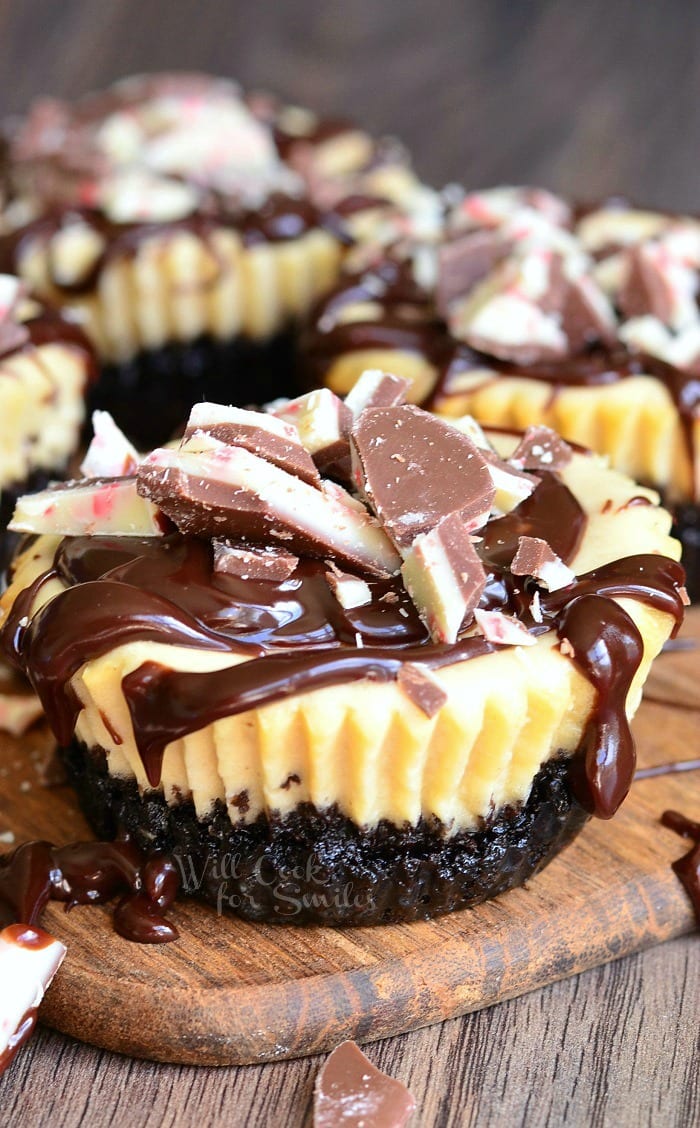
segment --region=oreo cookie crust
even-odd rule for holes
[[[206,818],[198,817],[191,799],[168,805],[160,791],[140,793],[134,780],[117,779],[108,773],[104,752],[75,742],[63,752],[69,777],[88,822],[100,838],[110,838],[126,832],[142,850],[164,852],[175,860],[181,872],[182,891],[249,920],[283,923],[359,926],[416,921],[477,904],[524,883],[573,839],[589,817],[570,792],[568,760],[549,760],[536,775],[527,803],[493,812],[477,829],[447,835],[439,823],[400,827],[384,819],[373,828],[360,828],[336,807],[321,811],[305,803],[279,820],[262,818],[251,824],[232,825],[225,805],[219,801]]]

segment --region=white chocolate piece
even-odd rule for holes
[[[35,494],[25,495],[18,499],[13,518],[8,527],[11,531],[41,534],[45,533],[66,536],[101,535],[133,536],[146,537],[164,535],[164,526],[158,508],[137,493],[135,476],[102,480],[88,479],[53,487]]]
[[[25,1022],[39,1006],[54,976],[66,955],[66,946],[42,930],[21,924],[9,926],[0,932],[0,1054],[0,1061],[5,1053],[11,1054],[22,1034]]]
[[[487,611],[476,608],[474,615],[480,631],[488,641],[501,645],[518,646],[532,646],[536,644],[536,640],[519,621],[498,611]]]
[[[367,583],[359,577],[337,571],[329,571],[326,575],[327,582],[342,607],[347,610],[367,605],[372,601],[371,591]]]
[[[113,419],[108,411],[95,411],[92,416],[93,436],[80,469],[85,478],[119,477],[133,474],[140,460],[140,456]]]

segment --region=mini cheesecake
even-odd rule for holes
[[[3,422],[0,437],[0,474],[2,537],[18,496],[32,486],[62,475],[70,458],[76,450],[85,416],[85,395],[94,371],[94,353],[87,339],[78,327],[30,296],[25,285],[13,275],[0,275],[0,416]]]
[[[675,513],[692,588],[700,587],[700,312],[697,299],[700,262],[700,223],[693,218],[639,211],[620,203],[576,215],[564,201],[540,190],[507,188],[467,194],[447,207],[440,230],[421,238],[399,238],[369,262],[349,257],[346,276],[315,308],[304,344],[308,377],[343,395],[367,365],[391,369],[412,379],[411,398],[441,414],[457,417],[468,411],[484,425],[511,428],[547,425],[569,440],[606,454],[614,467],[657,490]]]
[[[195,74],[157,74],[129,79],[72,104],[41,100],[10,131],[7,167],[13,197],[5,211],[0,260],[56,306],[75,311],[95,345],[105,367],[92,406],[109,408],[141,445],[167,440],[195,400],[216,395],[228,402],[256,403],[291,389],[293,325],[335,281],[346,244],[363,228],[374,226],[394,202],[422,192],[399,146],[377,141],[350,124],[323,120],[298,107],[284,106],[265,94],[245,96],[234,82]]]
[[[178,858],[185,890],[255,920],[360,924],[419,919],[476,903],[525,881],[573,838],[590,816],[611,817],[629,789],[636,759],[629,724],[652,660],[681,620],[685,595],[678,546],[656,495],[540,426],[519,435],[484,431],[469,417],[446,421],[405,402],[408,381],[368,371],[342,403],[327,389],[256,412],[206,403],[194,410],[179,446],[152,450],[124,477],[122,445],[99,464],[101,476],[59,486],[17,503],[13,526],[29,535],[2,602],[4,651],[35,687],[55,732],[84,811],[100,836],[128,833],[141,846]]]

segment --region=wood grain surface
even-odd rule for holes
[[[614,191],[673,208],[698,210],[697,161],[700,119],[698,92],[700,8],[683,0],[513,4],[511,0],[387,0],[383,3],[294,0],[269,5],[209,0],[0,0],[0,115],[22,110],[37,93],[75,94],[133,70],[172,67],[214,69],[325,110],[353,114],[375,131],[395,131],[413,148],[420,171],[435,183],[461,178],[478,185],[501,181],[540,182],[587,199]],[[371,1060],[409,1084],[418,1101],[420,1127],[464,1125],[694,1126],[700,1122],[699,939],[693,934],[482,1011],[366,1047]],[[228,1069],[158,1065],[95,1049],[44,1029],[0,1082],[0,1121],[21,1128],[42,1125],[298,1125],[308,1123],[313,1079],[321,1057]]]
[[[255,925],[187,899],[179,902],[169,914],[181,934],[178,943],[160,946],[133,945],[112,932],[109,907],[78,907],[66,915],[63,905],[51,903],[44,917],[45,928],[68,945],[69,953],[40,1012],[47,1025],[102,1047],[162,1061],[217,1065],[259,1063],[328,1050],[345,1038],[372,1041],[481,1008],[695,929],[692,907],[670,866],[687,848],[683,840],[657,823],[664,808],[700,810],[700,770],[686,774],[639,781],[613,822],[591,821],[578,840],[528,886],[477,908],[410,925],[343,929]],[[0,751],[5,767],[0,783],[3,832],[12,832],[17,842],[35,838],[62,843],[91,837],[68,787],[42,788],[37,772],[48,737],[40,732],[17,742],[4,739]],[[700,611],[691,615],[685,637],[699,645],[663,656],[651,691],[657,700],[643,704],[634,723],[641,767],[689,757],[697,733],[698,713],[685,707],[684,682],[700,681]],[[677,672],[675,680],[663,670],[666,663]]]
[[[474,1009],[693,927],[690,905],[669,866],[684,850],[683,841],[657,825],[667,803],[691,812],[700,809],[700,776],[694,773],[637,782],[622,812],[610,823],[592,823],[570,849],[529,885],[485,906],[428,924],[372,929],[268,928],[219,919],[197,904],[178,908],[181,942],[159,949],[135,948],[110,932],[105,909],[51,907],[46,926],[69,943],[70,953],[46,998],[42,1017],[81,1038],[95,1039],[136,1052],[185,1048],[203,1060],[288,1056],[325,1048],[344,1037],[379,1040],[402,1025],[435,1022],[437,1005],[445,1014]],[[369,1049],[373,1061],[408,1083],[418,1098],[421,1125],[513,1123],[639,1123],[639,1108],[648,1109],[648,1123],[694,1126],[700,1116],[698,1007],[700,1003],[698,934],[644,957],[625,961],[512,1003]],[[108,1123],[111,1112],[129,1110],[129,1123],[189,1123],[205,1114],[205,1123],[304,1123],[318,1061],[219,1072],[150,1065],[74,1046],[69,1040],[45,1033],[18,1060],[0,1084],[0,1110],[20,1112],[20,1123],[47,1123],[43,1077],[51,1079],[51,1108],[66,1123]],[[658,661],[635,724],[641,767],[698,754],[698,702],[685,692],[697,687],[700,649],[667,652]],[[39,784],[46,742],[40,731],[16,745],[6,741],[0,776],[2,827],[17,827],[18,838],[33,831],[72,836],[80,819],[65,788],[47,791]],[[208,1009],[203,1003],[226,964],[230,984]],[[692,612],[684,637],[700,639],[700,609]],[[138,1102],[131,1091],[134,1077],[140,1079]]]

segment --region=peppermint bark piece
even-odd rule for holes
[[[475,550],[469,530],[459,514],[453,512],[427,533],[418,536],[406,555],[401,571],[405,587],[435,642],[452,643],[456,640],[462,625],[477,605],[486,584],[487,576],[482,563]]]
[[[326,575],[326,580],[341,606],[345,609],[351,609],[370,604],[372,599],[371,591],[368,584],[359,577],[343,572],[333,566]]]
[[[575,573],[563,562],[546,541],[540,538],[520,536],[516,554],[511,564],[511,571],[514,575],[531,576],[539,580],[552,592],[567,586],[576,580]]]
[[[314,1096],[314,1128],[363,1128],[405,1128],[417,1105],[412,1095],[403,1084],[378,1070],[353,1042],[346,1041],[334,1049],[322,1068],[316,1080]]]
[[[488,519],[495,492],[487,462],[483,454],[468,437],[449,424],[410,404],[397,407],[370,409],[362,413],[351,434],[354,482],[364,496],[394,544],[402,554],[408,552],[417,537],[430,531],[446,516],[458,512],[467,531],[478,530]]]
[[[36,1021],[36,1014],[43,997],[66,954],[66,947],[39,927],[22,924],[13,924],[0,931],[0,1062],[0,1075],[10,1063],[16,1052],[31,1033]]]
[[[106,478],[127,476],[133,474],[140,460],[139,454],[114,421],[109,412],[103,411],[95,411],[92,416],[93,436],[80,468],[81,474],[86,478]]]
[[[327,388],[322,388],[294,399],[268,405],[268,410],[277,418],[294,426],[304,447],[308,451],[317,467],[322,473],[338,465],[342,468],[349,455],[349,434],[353,420],[352,413],[343,401]]]
[[[571,460],[573,453],[572,448],[554,431],[544,426],[536,425],[528,427],[518,445],[508,460],[511,465],[520,470],[543,471],[559,471],[565,468]]]
[[[134,476],[103,479],[89,479],[58,484],[38,493],[19,497],[9,529],[13,531],[68,536],[101,535],[135,536],[139,537],[162,536],[167,530],[167,524],[158,508],[137,492],[137,480]]]
[[[488,641],[498,645],[521,646],[535,645],[537,640],[518,620],[501,612],[482,610],[477,608],[473,614],[480,631]]]
[[[210,439],[232,446],[241,447],[309,483],[320,487],[320,475],[308,451],[303,445],[296,427],[273,415],[210,403],[198,403],[192,408],[183,439],[190,449],[208,450]]]
[[[345,406],[351,411],[353,420],[357,420],[363,411],[373,408],[398,406],[405,403],[407,392],[410,387],[410,382],[407,378],[391,374],[378,369],[367,369],[360,376],[345,398]]]
[[[190,449],[187,442],[179,451],[159,447],[144,459],[138,470],[138,491],[161,507],[182,533],[241,541],[262,545],[277,544],[287,551],[336,560],[371,575],[388,576],[398,571],[400,561],[389,540],[364,507],[338,486],[324,481],[320,490],[246,450],[219,444],[204,452]]]
[[[214,558],[214,573],[232,575],[242,579],[265,580],[272,582],[282,582],[291,576],[299,562],[298,557],[281,549],[270,546],[260,547],[235,545],[223,540],[213,540]]]

